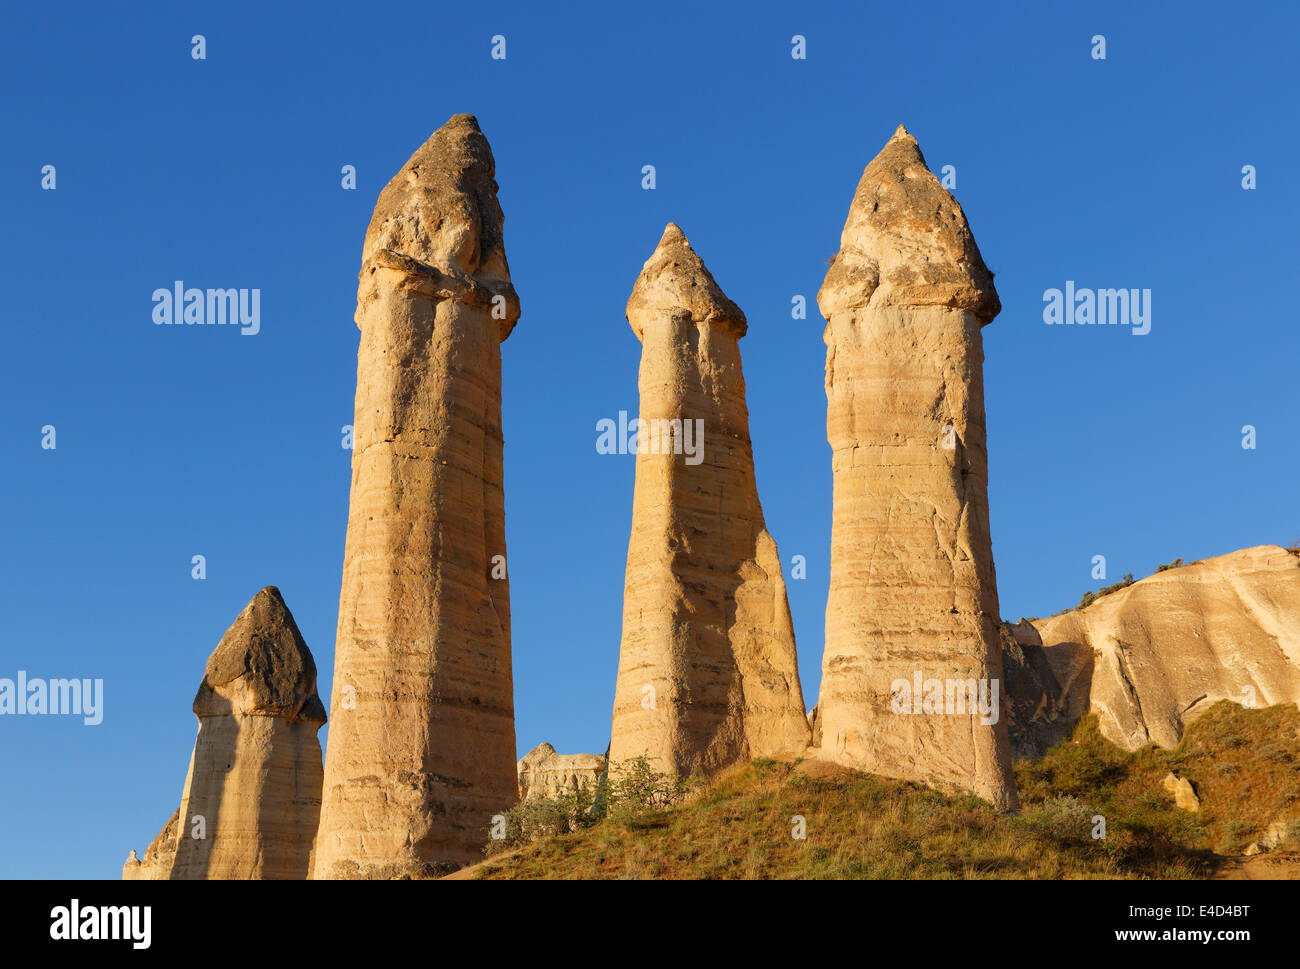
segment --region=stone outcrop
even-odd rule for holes
[[[795,642],[777,545],[766,529],[756,486],[739,343],[747,328],[744,313],[721,291],[677,225],[670,224],[637,280],[627,306],[627,318],[643,347],[639,372],[640,403],[633,517],[626,572],[622,634],[610,756],[611,769],[644,754],[654,769],[669,774],[707,776],[747,758],[801,751],[810,739],[795,656]]]
[[[178,844],[180,811],[179,807],[171,816],[147,848],[143,858],[137,857],[136,851],[132,849],[127,860],[123,865],[122,880],[169,880]]]
[[[1040,636],[1030,621],[1023,619],[1015,624],[1002,622],[1002,653],[1003,675],[1002,714],[1006,721],[1013,760],[1036,760],[1069,735],[1077,718],[1072,719],[1063,712],[1066,700],[1045,653]]]
[[[513,804],[517,793],[503,487],[500,346],[520,315],[507,264],[492,152],[474,117],[458,114],[432,135],[382,191],[365,237],[356,316],[360,332],[350,504],[335,660],[333,711],[325,769],[326,781],[314,877],[406,878],[431,876],[480,858],[492,816]]]
[[[1162,788],[1174,801],[1176,808],[1191,812],[1200,812],[1200,801],[1191,782],[1186,778],[1182,778],[1170,771],[1162,781]]]
[[[961,209],[926,166],[915,139],[901,127],[861,176],[840,243],[817,299],[826,319],[828,435],[833,454],[833,510],[831,572],[819,712],[822,757],[847,766],[940,787],[970,790],[1004,810],[1016,806],[1005,721],[970,709],[965,688],[981,689],[990,710],[1001,679],[1001,633],[989,528],[981,330],[1000,310],[998,297]],[[900,688],[915,683],[930,697],[934,681],[945,691],[942,713]]]
[[[316,690],[316,669],[312,656],[277,588],[265,587],[239,615],[211,655],[193,705],[200,726],[179,808],[138,861],[133,851],[123,870],[124,879],[306,879],[320,812],[322,776],[321,753],[317,732],[327,717]]]
[[[1049,731],[1038,744],[1058,742],[1083,713],[1097,712],[1102,735],[1129,751],[1151,743],[1168,748],[1176,746],[1188,722],[1220,700],[1264,706],[1300,702],[1300,556],[1276,546],[1258,546],[1163,571],[1097,599],[1090,606],[1033,622],[1054,681],[1044,704],[1044,721],[1033,728]],[[1012,705],[1037,703],[1044,691],[1036,686],[1027,694],[1012,688]]]
[[[550,797],[596,787],[606,768],[605,756],[590,754],[560,755],[550,743],[541,743],[517,762],[517,770],[520,800],[539,797]]]

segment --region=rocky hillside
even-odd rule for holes
[[[1277,546],[1258,546],[1166,570],[1094,599],[1089,605],[1045,619],[1026,620],[1005,629],[1004,660],[1012,746],[1018,758],[1034,758],[1063,738],[1086,712],[1096,713],[1102,735],[1127,751],[1152,743],[1169,749],[1177,745],[1186,727],[1220,699],[1256,707],[1300,701],[1300,555]]]
[[[1293,875],[1300,856],[1300,711],[1290,705],[1252,711],[1221,702],[1190,726],[1178,747],[1127,752],[1102,737],[1094,717],[1083,718],[1072,736],[1037,763],[1015,768],[1022,815],[1004,816],[973,796],[947,796],[915,785],[808,762],[755,761],[674,805],[627,807],[569,833],[546,835],[454,875],[459,878],[764,878],[1200,878],[1237,870],[1248,851],[1254,868],[1272,877]]]

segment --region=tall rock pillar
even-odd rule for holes
[[[720,289],[677,225],[670,223],[637,281],[627,305],[627,318],[643,346],[639,375],[640,404],[633,517],[626,572],[622,635],[609,761],[615,772],[621,763],[645,754],[658,772],[705,776],[747,758],[801,751],[810,739],[796,663],[794,636],[777,546],[765,526],[757,492],[739,345],[747,327],[744,314]]]
[[[861,770],[973,792],[1006,810],[1016,805],[1005,720],[1000,716],[1001,668],[998,601],[989,530],[981,329],[1001,310],[998,296],[960,208],[927,167],[916,141],[902,126],[862,174],[835,257],[817,299],[826,319],[828,435],[833,454],[833,521],[831,575],[819,710],[823,757]]]
[[[474,117],[458,114],[432,135],[382,191],[365,237],[356,318],[360,331],[351,494],[336,649],[333,705],[336,709],[327,745],[324,798],[313,877],[407,878],[435,875],[480,858],[491,817],[516,801],[517,789],[503,493],[500,348],[520,314],[504,250],[492,152]]]

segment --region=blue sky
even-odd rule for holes
[[[352,319],[362,239],[378,191],[431,132],[456,112],[474,112],[493,146],[521,322],[503,348],[507,512],[519,753],[546,739],[563,752],[603,751],[608,742],[635,458],[595,453],[596,421],[635,409],[639,345],[622,315],[631,286],[668,220],[676,221],[751,325],[742,346],[760,495],[783,559],[806,555],[809,577],[788,583],[809,707],[819,684],[831,514],[821,321],[814,300],[862,169],[903,121],[933,167],[956,166],[956,191],[1001,294],[1002,315],[984,330],[992,531],[1003,616],[1043,615],[1077,602],[1101,553],[1111,576],[1298,537],[1295,259],[1300,236],[1293,42],[1300,19],[1291,5],[1001,5],[997,4],[653,6],[498,4],[372,14],[364,4],[321,6],[307,19],[259,3],[137,7],[6,5],[0,37],[5,355],[0,363],[0,503],[7,509],[0,566],[0,675],[103,677],[104,723],[43,716],[0,718],[0,876],[117,877],[129,849],[143,850],[178,803],[196,728],[190,705],[208,653],[261,586],[278,584],[317,660],[328,699],[348,500],[349,460],[339,429],[352,420],[358,333]],[[261,289],[261,332],[153,325],[151,293],[180,279],[193,286]],[[1152,290],[1152,331],[1043,325],[1043,292],[1066,284]],[[791,319],[793,295],[808,296],[809,319]],[[207,580],[191,579],[192,555],[207,556]],[[792,35],[807,37],[807,60],[790,58]],[[506,60],[490,59],[492,35],[506,36]],[[356,166],[357,190],[342,190],[340,168]],[[207,60],[191,59],[192,35],[205,35]],[[1106,60],[1090,57],[1092,35],[1106,35]],[[42,165],[56,166],[56,189],[41,190]],[[656,166],[657,188],[641,190],[644,164]],[[57,449],[41,448],[42,426],[55,425]],[[1258,188],[1241,188],[1246,164],[1257,166]],[[1245,424],[1256,427],[1257,448],[1241,448]]]

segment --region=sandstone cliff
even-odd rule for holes
[[[1011,688],[1012,704],[1037,713],[1032,715],[1027,740],[1017,747],[1019,756],[1036,756],[1044,745],[1059,741],[1083,713],[1096,712],[1103,735],[1129,751],[1149,743],[1169,748],[1177,744],[1186,725],[1219,699],[1260,707],[1300,701],[1300,557],[1277,546],[1258,546],[1160,572],[1100,598],[1086,608],[1031,622],[1042,645],[1036,649],[1027,633],[1019,633],[1031,653],[1038,651],[1052,676],[1028,686]]]
[[[901,127],[862,174],[842,235],[840,247],[817,297],[826,325],[827,431],[833,454],[833,508],[831,572],[821,693],[817,709],[823,758],[879,774],[976,792],[1003,809],[1016,805],[1006,728],[994,709],[1002,675],[997,591],[989,531],[981,329],[1000,311],[998,297],[960,207],[928,169],[914,138]]]
[[[316,691],[316,669],[312,656],[278,590],[268,586],[258,593],[227,631],[210,657],[193,706],[200,725],[179,808],[140,859],[128,858],[122,877],[130,879],[306,879],[320,811],[322,774],[321,753],[317,733],[327,716]]]
[[[350,503],[335,659],[334,714],[327,751],[325,790],[314,877],[424,877],[479,859],[491,817],[514,802],[517,791],[504,511],[500,347],[520,314],[503,247],[503,224],[491,148],[472,115],[457,115],[435,132],[382,190],[364,241],[356,317],[360,331]]]
[[[638,756],[648,756],[654,769],[670,774],[706,776],[753,757],[800,751],[810,738],[797,669],[794,636],[777,545],[767,530],[757,493],[739,344],[747,329],[744,313],[722,292],[677,225],[670,223],[637,281],[627,305],[627,318],[643,347],[639,373],[640,411],[632,528],[626,569],[622,635],[610,754],[611,769]]]

